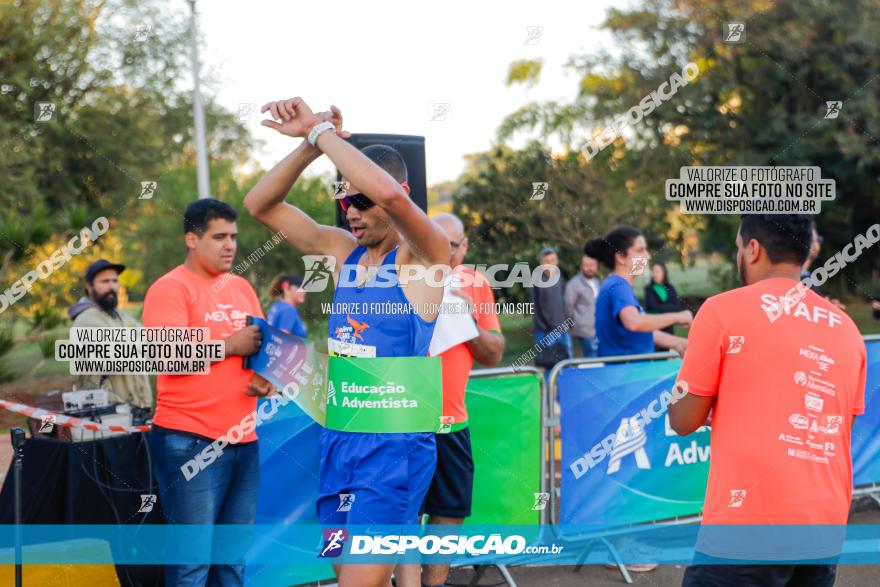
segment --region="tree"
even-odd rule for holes
[[[687,226],[682,223],[676,227],[671,223],[669,207],[642,184],[632,180],[646,163],[637,153],[614,147],[599,155],[603,165],[589,165],[582,153],[571,150],[554,154],[537,142],[531,142],[522,150],[500,146],[488,152],[470,157],[467,170],[459,179],[455,210],[468,226],[474,262],[509,262],[526,261],[534,265],[540,250],[547,245],[556,247],[565,267],[578,267],[585,240],[601,236],[618,224],[635,224],[645,232],[654,247],[662,248],[666,243],[683,244]],[[534,194],[535,183],[547,183],[546,195]]]
[[[553,139],[580,151],[589,139],[612,123],[690,61],[699,65],[699,77],[622,134],[613,147],[642,160],[630,178],[636,188],[663,205],[663,180],[678,177],[680,165],[820,165],[824,177],[836,179],[837,201],[826,203],[817,224],[827,238],[823,254],[832,254],[880,218],[880,153],[877,142],[880,131],[880,82],[876,78],[880,57],[876,50],[880,20],[879,0],[854,0],[843,4],[826,0],[811,0],[795,3],[770,3],[754,0],[647,0],[631,10],[610,9],[602,28],[612,34],[614,50],[572,57],[568,66],[581,77],[573,101],[530,103],[508,116],[499,129],[499,141],[525,134],[546,141]],[[703,248],[731,253],[737,221],[736,217],[710,216],[690,220],[698,225],[705,221],[702,237]],[[874,248],[844,272],[848,278],[829,285],[854,287],[875,263],[878,253]],[[540,68],[518,61],[511,66],[510,83],[536,83]],[[724,22],[746,22],[746,43],[729,45],[722,40]],[[842,111],[837,119],[825,119],[826,101],[843,100]],[[612,166],[617,158],[599,156],[590,161],[590,168]]]
[[[187,14],[169,11],[164,2],[124,0],[89,1],[73,0],[24,3],[0,2],[0,55],[4,71],[0,106],[0,172],[6,181],[0,196],[0,272],[4,277],[0,292],[40,263],[45,255],[100,216],[110,218],[113,232],[105,238],[121,244],[116,259],[142,271],[142,279],[153,280],[158,274],[156,252],[179,245],[179,233],[163,242],[164,231],[144,230],[152,210],[162,219],[156,223],[171,227],[183,212],[174,203],[196,198],[191,94],[179,84],[189,73],[189,36]],[[243,124],[208,98],[205,105],[213,183],[220,195],[242,196],[234,170],[248,159],[252,143]],[[50,311],[60,312],[83,292],[78,260],[52,274],[52,287],[42,284],[49,297],[40,300],[37,289],[14,311],[32,314],[40,302]],[[34,112],[39,102],[55,105],[51,120],[37,123]],[[158,181],[153,199],[140,199],[142,181]],[[140,296],[148,283],[133,281],[127,285]],[[83,253],[89,260],[102,249],[95,247]]]

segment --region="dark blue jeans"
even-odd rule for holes
[[[836,577],[836,565],[739,565],[705,564],[703,565],[691,565],[686,568],[681,587],[833,587]]]
[[[557,336],[553,343],[558,343],[563,345],[567,349],[569,357],[573,356],[572,342],[570,334],[567,331]],[[548,334],[547,332],[535,329],[534,328],[533,333],[534,342],[538,346]]]
[[[583,358],[593,358],[598,356],[598,338],[595,336],[591,337],[573,337],[579,343]]]
[[[165,433],[154,430],[148,436],[153,469],[160,491],[159,502],[168,524],[207,525],[228,524],[245,525],[254,524],[259,483],[259,456],[257,442],[226,446],[221,456],[187,481],[180,468],[211,443],[207,440],[183,434]],[[166,565],[165,585],[177,587],[197,587],[206,585],[224,587],[244,584],[244,560],[239,564],[210,565],[206,564],[180,565]],[[210,554],[215,545],[209,544],[183,545],[187,553]]]

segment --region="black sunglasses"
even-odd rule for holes
[[[344,213],[348,211],[349,205],[360,211],[365,211],[375,206],[375,203],[366,196],[362,194],[351,194],[337,199]]]

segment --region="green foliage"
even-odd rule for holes
[[[683,238],[683,224],[674,230],[665,200],[655,196],[662,188],[662,180],[634,182],[646,160],[641,154],[610,147],[596,158],[603,164],[589,164],[581,153],[573,151],[554,155],[536,141],[519,150],[501,146],[487,152],[471,156],[467,170],[459,179],[454,209],[469,229],[469,255],[465,262],[512,263],[526,261],[534,268],[540,250],[549,244],[557,249],[564,269],[578,267],[586,239],[602,236],[615,225],[634,224],[645,233],[653,250],[668,259],[680,258],[678,247]],[[534,182],[548,182],[548,189],[543,199],[531,200]]]
[[[8,382],[13,380],[14,376],[8,369],[4,364],[0,356],[0,383]]]
[[[13,325],[11,321],[5,320],[0,321],[0,357],[1,357],[10,351],[14,345]]]
[[[142,278],[128,288],[131,299],[142,299],[151,283],[184,261],[186,256],[183,228],[183,214],[187,205],[196,199],[195,171],[192,166],[170,170],[159,183],[155,198],[144,203],[137,218],[129,227],[132,237],[126,241],[127,261],[142,272]],[[211,179],[211,196],[231,204],[238,212],[238,243],[234,269],[240,266],[238,273],[249,280],[261,296],[265,298],[265,291],[272,279],[279,273],[303,273],[304,269],[300,255],[283,242],[274,247],[270,242],[268,252],[254,263],[245,265],[243,261],[253,252],[264,248],[273,235],[266,227],[252,218],[243,207],[242,203],[247,192],[257,181],[257,176],[236,175],[233,169],[233,162],[220,162],[213,163]],[[334,224],[335,220],[332,196],[332,179],[328,177],[316,178],[305,178],[297,183],[288,194],[287,201],[301,208],[319,223]],[[121,231],[129,232],[124,226]]]
[[[41,355],[44,359],[51,359],[54,357],[55,349],[55,343],[58,339],[54,336],[48,334],[43,336],[39,339],[38,344]]]
[[[4,253],[0,261],[0,270],[10,267],[12,263],[25,258],[28,251],[28,244],[40,244],[46,241],[52,234],[46,205],[38,202],[29,213],[24,221],[20,212],[8,208],[0,218],[0,252]]]
[[[30,326],[32,331],[44,331],[53,329],[66,323],[68,318],[56,307],[48,305],[38,305],[34,311],[30,314]]]
[[[4,82],[14,89],[0,97],[0,133],[4,148],[0,150],[0,173],[6,180],[0,200],[3,209],[17,214],[20,220],[30,218],[40,205],[48,207],[50,227],[69,227],[62,211],[73,202],[89,206],[92,219],[98,207],[114,209],[130,198],[138,181],[156,170],[156,166],[180,148],[167,138],[159,119],[176,105],[181,108],[174,82],[186,63],[186,18],[163,10],[161,3],[120,0],[99,3],[77,0],[66,2],[0,3],[0,49],[4,70]],[[56,107],[54,121],[38,124],[33,120],[36,102],[52,102]],[[37,237],[16,242],[0,241],[6,251],[16,245],[19,257],[28,244],[43,242]],[[150,25],[150,34],[138,37],[139,25]]]
[[[647,206],[663,206],[674,213],[674,207],[663,200],[663,179],[678,177],[680,165],[819,165],[823,176],[836,179],[837,201],[826,203],[816,223],[826,239],[820,263],[880,218],[880,155],[876,138],[880,129],[880,86],[875,75],[880,66],[876,32],[880,27],[880,0],[855,0],[844,5],[828,0],[768,3],[761,0],[645,0],[631,9],[611,9],[602,28],[613,35],[615,51],[572,57],[567,67],[580,76],[577,95],[570,103],[540,102],[527,104],[507,117],[498,130],[499,141],[521,136],[558,141],[576,151],[594,135],[636,105],[688,62],[697,63],[701,75],[648,115],[589,163],[589,177],[604,177],[620,159],[638,161],[631,167],[632,197]],[[732,255],[738,218],[710,215],[689,222],[701,228],[702,249]],[[876,264],[880,251],[871,249],[828,287],[862,281]],[[743,15],[755,15],[747,19],[746,44],[725,44],[722,40],[723,22],[742,20]],[[843,100],[840,117],[825,120],[826,100]],[[622,158],[603,156],[612,149],[624,154]],[[623,192],[605,194],[619,202]]]
[[[511,63],[509,67],[508,74],[506,82],[508,86],[520,83],[530,86],[537,84],[539,80],[543,65],[543,60],[522,60]]]
[[[710,283],[716,291],[726,291],[740,286],[741,285],[737,271],[736,264],[731,262],[720,260],[710,266],[708,274]]]
[[[181,232],[176,231],[184,203],[196,198],[191,92],[178,81],[189,77],[189,15],[185,4],[173,9],[159,0],[109,0],[97,3],[86,0],[62,2],[0,2],[0,56],[4,70],[3,82],[13,88],[0,96],[0,175],[5,179],[0,198],[0,291],[28,272],[101,215],[110,219],[111,231],[36,286],[9,311],[45,329],[63,318],[65,307],[83,295],[82,278],[85,265],[101,254],[130,266],[121,280],[136,295],[142,295],[150,281],[182,260]],[[252,143],[245,127],[207,97],[205,108],[213,194],[239,207],[246,188],[235,170],[249,159]],[[47,123],[34,123],[34,106],[39,100],[56,104],[55,119]],[[158,188],[152,200],[140,200],[141,181],[157,180]]]
[[[13,323],[9,320],[0,320],[0,383],[11,381],[14,377],[7,367],[4,357],[14,347]]]

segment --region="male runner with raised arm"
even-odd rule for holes
[[[347,264],[408,275],[408,266],[447,265],[451,252],[447,236],[410,198],[405,161],[396,150],[379,144],[360,151],[344,140],[341,112],[335,107],[316,115],[300,97],[266,104],[261,111],[271,113],[273,119],[261,123],[291,137],[308,138],[263,177],[243,201],[249,213],[273,231],[284,231],[287,242],[304,254],[321,255],[335,260],[334,279]],[[434,433],[358,433],[322,429],[320,441],[320,483],[317,510],[322,525],[365,524],[415,524],[435,468],[436,454]],[[376,303],[411,304],[413,312],[381,314],[351,312],[329,315],[328,352],[364,357],[427,356],[438,305],[442,300],[443,288],[430,284],[443,277],[426,275],[427,279],[402,279],[393,287],[337,287],[334,296],[334,310],[341,305],[364,308]],[[349,184],[341,203],[353,232],[335,227],[320,225],[295,206],[284,202],[284,198],[305,168],[323,153],[328,156]],[[388,586],[393,565],[333,565],[341,586]],[[351,510],[339,512],[343,494]]]

